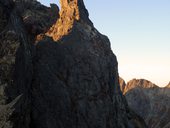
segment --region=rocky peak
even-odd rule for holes
[[[93,25],[91,21],[90,21],[88,17],[89,17],[88,11],[86,9],[83,0],[60,0],[61,8],[60,13],[60,17],[56,23],[57,24],[54,24],[46,34],[46,35],[51,37],[56,41],[60,39],[65,35],[68,35],[72,30],[73,26],[75,26],[76,22],[82,23],[92,27]]]
[[[84,19],[88,19],[89,14],[84,5],[83,0],[60,0],[61,7],[60,16],[63,17],[71,17],[69,18],[77,20]]]
[[[170,128],[170,105],[170,84],[163,88],[157,86],[149,81],[145,80],[139,80],[133,79],[135,80],[131,80],[126,87],[125,92],[126,99],[128,102],[129,107],[132,109],[143,118],[146,122],[149,128]]]
[[[129,81],[126,86],[124,92],[125,93],[130,90],[137,87],[146,88],[151,88],[158,87],[158,86],[151,82],[147,80],[143,79],[133,79]]]

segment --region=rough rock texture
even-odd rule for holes
[[[0,47],[0,128],[137,128],[145,128],[146,126],[143,120],[131,110],[129,109],[125,99],[120,90],[116,56],[112,52],[110,48],[110,43],[107,37],[99,33],[94,27],[88,17],[88,13],[84,5],[83,0],[61,0],[61,6],[60,17],[57,21],[58,16],[58,7],[52,4],[51,8],[47,8],[34,0],[30,1],[26,0],[18,0],[14,1],[10,0],[0,0],[0,14],[3,16],[0,19]]]
[[[32,65],[34,50],[33,46],[35,35],[36,35],[35,30],[39,32],[43,32],[46,28],[51,26],[49,22],[55,22],[57,19],[57,15],[49,20],[46,18],[50,19],[50,14],[52,14],[52,11],[44,6],[37,2],[19,1],[14,2],[11,0],[0,0],[0,42],[0,128],[27,128],[29,127],[31,107],[31,88],[33,69]],[[30,20],[34,18],[34,21]],[[41,18],[41,23],[40,21]]]
[[[147,81],[149,80],[139,79],[134,79],[130,81],[129,81],[126,86],[124,92],[123,92],[126,97],[127,100],[130,108],[133,110],[143,118],[147,124],[149,128],[169,128],[170,126],[170,90],[168,87],[162,88],[160,88],[151,82]]]

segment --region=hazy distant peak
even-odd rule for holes
[[[127,83],[127,86],[138,86],[144,88],[148,88],[159,87],[150,81],[145,79],[133,79],[131,80]]]
[[[148,126],[148,128],[170,128],[170,106],[170,82],[165,88],[161,88],[157,86],[151,82],[147,80],[143,79],[134,79],[130,81],[129,81],[127,85],[125,87],[124,93],[128,102],[129,106],[138,114],[142,117],[143,117]]]
[[[151,88],[158,87],[158,86],[148,80],[144,79],[133,79],[128,82],[127,83],[122,91],[124,94],[130,90],[137,87],[144,88]],[[120,85],[121,87],[121,84]]]

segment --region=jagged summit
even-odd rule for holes
[[[149,128],[170,128],[170,106],[170,84],[163,88],[157,86],[151,82],[147,80],[141,79],[133,79],[126,85],[124,90],[122,90],[125,95],[129,105],[135,112],[145,119],[146,122]]]
[[[150,81],[145,79],[134,79],[130,81],[127,83],[127,86],[132,85],[138,86],[144,88],[148,88],[157,87],[157,85],[156,85]]]
[[[89,16],[88,12],[85,7],[84,4],[83,0],[60,0],[61,7],[60,16],[63,17],[63,16],[65,17],[69,17],[76,20],[81,20],[79,19],[83,20],[87,20]]]
[[[74,24],[78,23],[88,26],[88,28],[91,27],[93,27],[93,25],[89,18],[89,15],[87,9],[85,7],[83,0],[60,0],[61,7],[60,14],[60,18],[58,20],[50,29],[46,34],[48,36],[52,37],[54,41],[58,41],[60,39],[65,35],[66,35],[72,31],[73,30],[73,26],[77,26]]]
[[[123,92],[124,94],[128,91],[132,89],[137,87],[144,88],[151,88],[158,87],[158,86],[148,80],[144,79],[133,79],[128,82],[127,83],[127,84],[124,89]]]

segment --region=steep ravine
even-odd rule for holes
[[[57,6],[53,5],[49,8],[42,5],[38,2],[34,0],[30,1],[22,1],[18,0],[14,2],[11,0],[0,0],[0,14],[2,18],[0,20],[0,27],[1,32],[0,37],[0,76],[0,128],[145,128],[146,126],[142,118],[129,109],[125,99],[120,90],[118,77],[117,62],[116,56],[111,51],[109,39],[105,36],[101,34],[94,28],[93,24],[88,17],[88,12],[84,5],[83,0],[74,0],[70,1],[66,0],[61,0],[61,9],[60,14]]]

